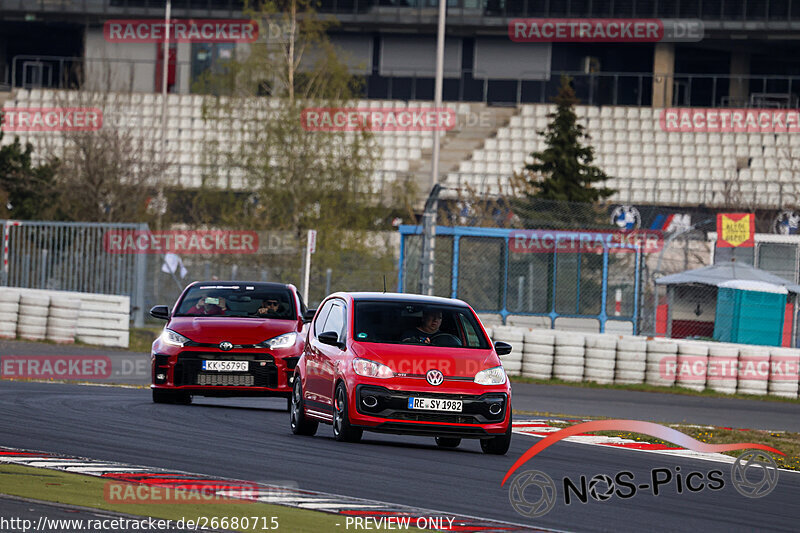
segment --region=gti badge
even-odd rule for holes
[[[219,348],[224,351],[228,351],[232,349],[233,348],[233,344],[231,342],[227,341],[223,341],[219,344]]]
[[[443,380],[443,376],[442,372],[436,369],[430,369],[426,374],[426,379],[428,383],[434,386],[442,385]]]

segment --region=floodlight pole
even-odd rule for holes
[[[159,204],[157,207],[158,211],[158,229],[161,230],[161,224],[162,212],[161,203],[164,199],[164,176],[166,165],[167,117],[168,68],[170,37],[171,0],[167,0],[165,12],[165,39],[163,43],[162,58],[162,78],[161,83],[162,105],[161,116],[162,114],[161,143],[161,166],[162,172],[159,180],[157,197]]]
[[[440,138],[438,128],[433,130],[433,147],[430,182],[430,193],[426,202],[423,214],[423,239],[420,263],[420,274],[419,293],[433,296],[434,284],[434,268],[436,216],[438,209],[438,196],[441,189],[439,182],[439,170]],[[442,107],[443,77],[444,43],[446,11],[446,0],[439,0],[435,79],[434,106],[437,111]]]

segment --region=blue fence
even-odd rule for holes
[[[561,252],[555,251],[532,253],[515,249],[512,235],[524,230],[474,227],[454,227],[436,226],[434,295],[462,299],[482,314],[499,314],[505,324],[508,316],[539,317],[553,328],[559,319],[592,319],[598,322],[598,331],[604,332],[611,320],[632,323],[632,333],[638,333],[644,250],[639,246],[627,244],[604,244],[602,250]],[[400,292],[417,292],[422,236],[422,226],[400,225],[401,239],[398,285]],[[565,231],[557,233],[580,235],[580,231]]]

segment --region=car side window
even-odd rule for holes
[[[334,300],[328,300],[318,312],[314,324],[314,335],[317,336],[325,331],[324,327],[325,323],[330,311],[333,306]]]
[[[467,317],[460,313],[458,315],[460,323],[467,338],[467,347],[480,347],[481,344],[480,339],[480,334],[475,330],[473,326],[467,318]]]
[[[325,323],[324,331],[332,331],[336,332],[340,341],[345,338],[344,331],[345,320],[344,307],[341,302],[338,302],[333,305]]]

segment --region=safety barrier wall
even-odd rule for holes
[[[9,338],[18,337],[29,340],[49,340],[62,343],[70,343],[76,340],[87,344],[128,348],[129,343],[130,307],[130,297],[123,296],[9,287],[4,287],[0,293],[0,337]]]
[[[800,349],[784,348],[692,340],[581,332],[496,325],[486,329],[493,341],[503,341],[512,344],[512,353],[500,358],[508,375],[542,379],[554,378],[576,382],[584,381],[605,384],[646,384],[665,387],[678,386],[697,391],[709,390],[729,394],[771,395],[792,398],[798,398],[800,363]]]

